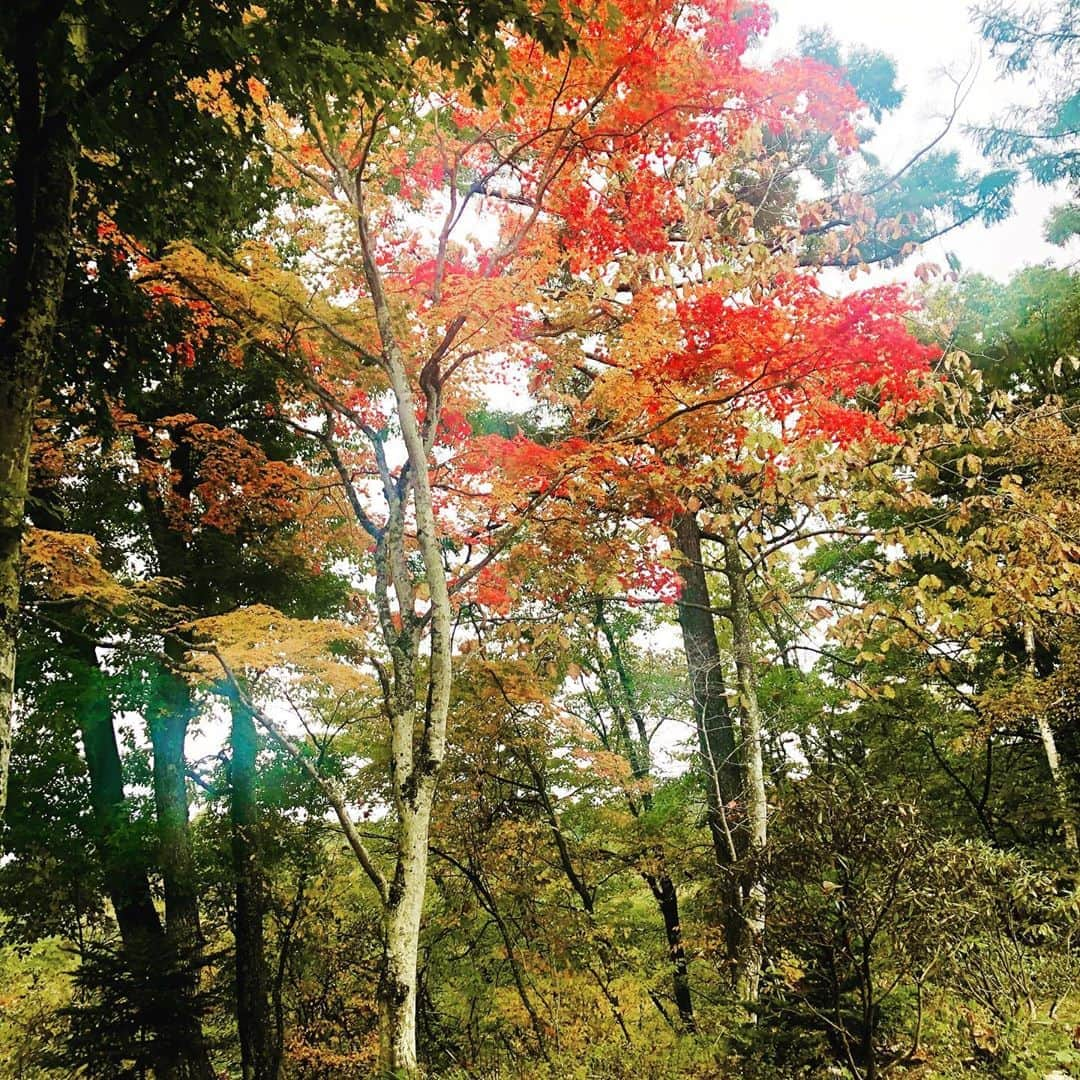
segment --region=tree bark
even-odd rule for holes
[[[255,784],[258,743],[255,724],[250,712],[235,698],[231,703],[231,757],[229,768],[232,849],[235,883],[235,964],[238,1030],[241,1052],[242,1080],[276,1080],[281,1065],[270,1014],[269,977],[265,954],[264,923],[266,911],[266,888],[261,866],[258,809]]]
[[[154,792],[161,868],[165,895],[166,932],[171,943],[182,949],[196,949],[201,941],[198,907],[198,896],[190,834],[186,771],[185,742],[192,710],[189,688],[182,678],[162,666],[159,671],[147,717],[153,751]],[[170,640],[166,644],[166,652],[172,661],[180,661],[183,656],[182,646]]]
[[[182,1014],[188,1029],[183,1038],[186,1056],[176,1076],[178,1080],[212,1080],[215,1074],[209,1059],[207,1043],[198,1018],[197,999],[200,977],[199,961],[203,944],[190,832],[185,745],[188,728],[195,710],[190,686],[175,669],[183,664],[189,643],[173,634],[164,637],[164,656],[157,669],[145,715],[153,752],[153,771],[159,859],[165,893],[165,929],[170,961],[189,970],[182,983],[186,1000]],[[139,485],[139,498],[162,575],[181,583],[188,574],[191,552],[182,534],[172,528],[162,506],[160,495],[146,479]],[[190,455],[181,444],[171,454],[168,465],[179,478],[176,489],[181,496],[189,495],[193,486]],[[158,464],[157,450],[150,440],[135,434],[132,445],[139,463]]]
[[[719,865],[727,867],[739,858],[734,832],[729,826],[727,808],[738,806],[741,784],[737,741],[728,701],[720,651],[715,629],[711,600],[702,559],[700,530],[694,513],[682,513],[676,519],[676,547],[681,558],[679,569],[682,586],[678,608],[678,615],[688,667],[699,748],[706,779],[706,795],[709,812],[709,825]]]
[[[738,743],[726,691],[721,654],[716,635],[712,605],[702,557],[700,528],[694,514],[686,511],[675,518],[675,546],[681,558],[678,568],[682,584],[678,614],[688,669],[700,758],[705,777],[708,820],[724,908],[723,918],[727,955],[734,966],[742,952],[744,926],[741,889],[736,870],[746,850],[746,834],[741,822],[743,785]]]
[[[1041,708],[1036,715],[1036,722],[1051,778],[1051,784],[1061,818],[1064,845],[1067,851],[1076,853],[1078,849],[1078,834],[1066,781],[1061,768],[1054,730],[1048,717]],[[1034,679],[1038,678],[1036,659],[1036,645],[1034,631],[1030,624],[1026,624],[1024,630],[1025,649],[1029,674]]]
[[[199,961],[202,942],[188,811],[185,741],[192,710],[191,692],[185,681],[162,664],[147,713],[153,753],[154,790],[160,863],[165,893],[165,932],[169,958],[181,969],[188,968],[182,983],[186,1000],[181,1014],[188,1029],[183,1037],[186,1058],[176,1075],[184,1080],[214,1080],[215,1074],[197,1015],[196,1001],[200,976]],[[169,637],[164,648],[170,661],[179,662],[184,656],[183,643]]]
[[[749,594],[741,551],[733,528],[729,527],[724,534],[725,573],[729,583],[730,601],[730,620],[737,679],[743,777],[743,803],[745,807],[747,844],[741,877],[743,930],[737,962],[737,993],[745,1001],[757,1001],[762,967],[766,896],[764,875],[767,850],[767,807],[762,748],[762,720],[757,695],[757,680],[755,676]]]
[[[413,1077],[418,1071],[416,1036],[417,966],[421,920],[426,885],[428,850],[428,833],[434,790],[434,784],[426,784],[417,794],[414,805],[408,806],[399,818],[396,868],[384,914],[384,952],[377,995],[380,1013],[380,1073],[395,1077]]]
[[[1066,850],[1075,853],[1078,849],[1078,837],[1066,786],[1062,771],[1053,728],[1047,716],[1041,712],[1037,716],[1037,726],[1051,777],[1051,781],[1061,817],[1064,846]]]
[[[665,929],[665,934],[672,970],[673,995],[682,1025],[689,1032],[693,1032],[696,1028],[691,990],[689,981],[688,964],[683,941],[677,890],[671,878],[665,871],[659,875],[645,874],[645,879],[651,890],[659,908]]]
[[[381,1067],[386,1073],[408,1077],[418,1074],[416,1029],[417,957],[426,883],[430,821],[436,786],[445,758],[452,675],[452,610],[431,489],[428,434],[435,432],[440,403],[437,366],[421,375],[427,406],[424,431],[420,426],[406,362],[399,343],[368,230],[360,182],[354,179],[352,188],[365,280],[370,291],[382,348],[381,361],[392,391],[407,458],[407,471],[396,495],[390,495],[391,522],[389,547],[381,545],[387,563],[380,572],[393,580],[408,643],[383,620],[386,643],[395,659],[396,689],[390,696],[392,781],[397,818],[397,858],[384,912],[384,965],[379,983]],[[415,612],[415,591],[407,564],[402,501],[411,491],[416,540],[428,594],[429,645],[421,733],[416,735],[418,676],[422,668],[419,648],[422,624]]]

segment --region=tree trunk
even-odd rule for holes
[[[72,241],[72,216],[77,146],[73,132],[61,114],[47,118],[49,100],[43,101],[38,59],[45,36],[57,31],[57,23],[41,25],[35,12],[17,19],[12,52],[17,96],[13,127],[16,145],[10,196],[14,207],[14,232],[3,301],[3,320],[0,324],[0,816],[6,804],[14,694],[14,676],[19,603],[19,567],[26,498],[29,452],[34,412],[52,347]]]
[[[125,833],[128,820],[123,784],[122,764],[116,740],[109,697],[92,642],[71,633],[64,638],[64,646],[81,666],[79,677],[78,719],[89,779],[97,847],[102,864],[106,888],[114,909],[126,960],[133,971],[145,974],[159,970],[165,978],[176,957],[153,901],[145,865],[125,848]],[[178,1039],[175,1023],[154,1030],[154,1070],[161,1080],[205,1080],[213,1077],[201,1031],[196,1027]],[[180,1023],[190,1027],[186,1008]]]
[[[737,964],[737,992],[744,1001],[757,1001],[762,966],[766,895],[764,878],[767,840],[767,800],[765,787],[762,748],[762,720],[757,695],[757,683],[754,666],[750,603],[745,570],[737,538],[730,526],[724,536],[725,572],[729,582],[730,600],[730,618],[738,691],[743,777],[743,796],[747,825],[747,847],[743,863],[742,882],[743,904],[743,932]]]
[[[415,737],[416,687],[421,666],[419,647],[421,624],[415,614],[415,592],[407,562],[400,495],[391,501],[392,537],[388,569],[393,580],[404,625],[409,625],[410,645],[402,658],[399,635],[384,624],[387,647],[408,665],[397,667],[391,739],[392,778],[398,819],[396,868],[385,902],[384,964],[380,982],[381,1066],[392,1075],[412,1076],[417,1074],[416,1019],[417,961],[421,918],[426,885],[430,820],[437,780],[445,759],[452,675],[452,611],[431,486],[429,458],[440,409],[438,361],[420,375],[425,388],[426,416],[421,430],[405,357],[398,341],[366,221],[359,182],[354,184],[356,219],[366,282],[370,290],[382,348],[382,361],[392,392],[407,458],[407,483],[398,490],[411,491],[416,539],[428,595],[429,646],[421,734]]]
[[[716,635],[709,591],[702,559],[700,531],[695,515],[686,512],[676,518],[676,545],[681,558],[679,572],[682,582],[678,613],[689,673],[699,747],[706,778],[706,794],[709,811],[709,823],[719,865],[728,866],[738,859],[739,851],[728,818],[728,808],[736,807],[741,788],[737,741],[727,698],[721,655]]]
[[[555,844],[560,866],[568,882],[581,902],[582,908],[592,928],[596,927],[595,893],[581,872],[575,867],[571,851],[561,826],[555,804],[552,799],[544,772],[536,763],[530,750],[525,746],[525,761],[540,799]],[[610,943],[605,945],[603,935],[596,935],[598,944],[597,953],[601,971],[596,971],[588,965],[611,1008],[615,1019],[628,1042],[630,1041],[618,997],[610,990],[612,962]],[[548,1057],[543,1038],[538,1034],[542,1053]]]
[[[5,356],[5,371],[0,376],[0,513],[0,815],[6,806],[11,751],[19,596],[19,574],[23,515],[27,490],[27,458],[32,405],[26,403],[36,397],[36,388],[31,382],[21,383],[7,377]]]
[[[666,871],[659,876],[647,874],[645,879],[656,900],[663,920],[669,955],[673,969],[672,973],[673,995],[683,1027],[690,1033],[696,1028],[688,970],[688,963],[683,943],[677,892],[674,883]]]
[[[680,556],[679,571],[682,582],[678,613],[689,674],[700,757],[705,778],[708,821],[724,906],[723,920],[727,953],[733,966],[742,952],[743,931],[742,892],[736,870],[746,848],[745,830],[740,823],[742,783],[739,749],[727,698],[720,650],[716,635],[711,600],[702,559],[700,530],[694,513],[686,512],[675,517],[675,543]]]
[[[110,700],[93,644],[69,634],[64,645],[80,665],[79,680],[78,721],[90,783],[90,796],[94,819],[95,836],[107,891],[112,902],[124,949],[135,958],[147,959],[164,948],[164,931],[152,898],[145,867],[125,845],[124,836],[129,819],[123,785],[122,765],[115,734]]]
[[[147,717],[153,751],[154,792],[159,844],[159,856],[164,885],[167,935],[174,945],[187,949],[196,948],[201,938],[198,909],[198,897],[190,835],[186,772],[185,741],[192,709],[189,689],[182,679],[163,667],[159,672]],[[165,648],[171,659],[178,660],[182,655],[181,647],[169,642]]]
[[[399,820],[397,865],[384,912],[384,951],[378,991],[380,1018],[380,1074],[395,1077],[414,1077],[418,1071],[416,1036],[417,967],[421,919],[426,886],[428,851],[428,832],[434,789],[434,783],[421,784],[413,804],[404,808]]]
[[[1037,717],[1037,725],[1051,777],[1051,781],[1062,822],[1062,833],[1066,850],[1076,853],[1078,849],[1078,836],[1056,745],[1056,740],[1052,725],[1046,715],[1040,711]]]
[[[186,1000],[180,1014],[188,1030],[182,1038],[187,1058],[176,1076],[192,1080],[213,1080],[215,1073],[210,1061],[196,1006],[200,972],[201,933],[188,812],[185,743],[192,707],[190,691],[184,680],[163,666],[153,689],[155,693],[146,713],[153,751],[154,790],[161,871],[164,883],[166,936],[170,957],[181,971],[187,970],[181,984]],[[169,639],[164,650],[172,662],[181,660],[184,652],[182,643]]]
[[[1062,771],[1053,728],[1047,715],[1040,709],[1036,717],[1037,726],[1051,778],[1052,787],[1061,818],[1065,850],[1075,853],[1078,849],[1077,829],[1065,778]],[[1034,631],[1030,624],[1026,624],[1024,630],[1025,649],[1028,669],[1032,679],[1037,679],[1036,650]]]
[[[276,1080],[280,1065],[269,1005],[269,978],[265,955],[264,926],[266,894],[260,859],[258,806],[256,800],[255,783],[258,742],[254,721],[250,712],[238,701],[231,702],[231,759],[228,770],[231,800],[232,848],[235,881],[235,963],[238,1031],[241,1051],[242,1080]]]

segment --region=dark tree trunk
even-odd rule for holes
[[[241,1051],[241,1067],[244,1080],[277,1080],[280,1061],[269,1005],[269,976],[265,958],[264,921],[266,909],[265,883],[261,867],[255,782],[258,740],[253,717],[239,702],[233,702],[231,716],[231,758],[229,770],[231,804],[232,846],[235,880],[235,953],[237,1000],[237,1020]]]
[[[6,805],[19,600],[19,567],[27,488],[28,461],[34,411],[49,360],[70,255],[77,144],[72,130],[61,113],[50,114],[52,103],[44,93],[38,60],[47,37],[65,30],[54,16],[46,23],[37,11],[29,10],[16,21],[9,61],[13,65],[16,97],[13,125],[16,146],[10,192],[14,213],[13,245],[5,281],[0,336],[0,815]]]
[[[185,996],[184,1015],[192,1018],[184,1041],[190,1051],[179,1076],[184,1080],[213,1080],[214,1075],[198,1016],[197,999],[203,942],[199,916],[198,895],[190,833],[185,745],[189,724],[195,712],[191,689],[178,670],[186,656],[185,642],[173,633],[164,639],[164,657],[152,687],[146,715],[153,751],[154,790],[160,863],[164,886],[166,935],[173,959],[189,970],[182,983]],[[140,499],[162,574],[181,583],[190,571],[190,553],[183,535],[171,527],[158,492],[145,482],[140,488]],[[169,464],[182,478],[177,492],[183,496],[190,494],[192,481],[186,467],[191,463],[179,449]],[[133,440],[135,453],[140,462],[159,464],[155,449],[150,440],[137,436]]]
[[[116,739],[110,700],[92,641],[76,633],[64,635],[64,647],[79,666],[76,675],[78,682],[78,720],[89,778],[96,844],[101,859],[106,889],[114,909],[127,966],[142,976],[159,971],[167,979],[177,958],[155,906],[144,862],[125,840],[129,820],[123,784],[122,764]],[[185,1008],[180,1019],[172,1018],[162,1027],[154,1023],[154,1070],[164,1080],[205,1080],[214,1076],[206,1054],[205,1044],[197,1025],[182,1039],[177,1038],[177,1025],[190,1026],[189,1013]]]
[[[743,780],[735,728],[726,693],[721,654],[715,630],[713,610],[701,552],[701,536],[695,514],[688,512],[678,515],[675,521],[677,551],[680,555],[679,572],[682,582],[678,613],[689,674],[700,757],[705,778],[708,821],[725,909],[723,917],[728,956],[734,965],[738,961],[743,937],[742,893],[737,869],[746,849],[746,833],[741,819]]]
[[[189,824],[186,773],[185,740],[193,708],[190,689],[183,679],[163,665],[156,680],[147,714],[153,752],[153,769],[159,857],[165,893],[165,932],[170,955],[184,973],[181,983],[186,999],[181,1013],[190,1029],[183,1038],[187,1057],[177,1077],[186,1080],[212,1080],[215,1076],[199,1021],[197,1003],[202,945],[197,888]],[[172,663],[183,659],[183,644],[171,638],[166,643],[166,654]]]
[[[192,949],[198,945],[201,937],[198,908],[198,896],[190,834],[186,771],[185,742],[192,711],[190,690],[182,678],[162,666],[155,684],[147,718],[153,751],[154,792],[159,846],[159,858],[164,882],[166,929],[170,942],[181,948]],[[170,659],[176,661],[183,657],[182,646],[169,641],[165,647]]]
[[[672,970],[673,995],[681,1022],[687,1031],[693,1032],[696,1028],[688,970],[688,963],[683,942],[677,890],[669,875],[665,871],[658,876],[650,874],[644,876],[653,894],[662,917]]]
[[[70,634],[64,644],[80,665],[79,680],[78,721],[90,783],[90,794],[97,844],[107,890],[114,909],[122,942],[126,951],[136,957],[148,958],[165,950],[164,930],[153,901],[144,861],[123,841],[130,820],[123,785],[122,766],[114,728],[111,704],[93,644]]]
[[[627,757],[635,780],[646,782],[640,797],[630,797],[629,802],[631,812],[636,816],[652,809],[653,802],[651,790],[652,765],[647,724],[638,703],[638,696],[631,673],[624,660],[618,638],[605,615],[602,601],[596,601],[596,623],[606,641],[619,682],[625,707],[634,723],[635,733],[631,732],[623,711],[601,669],[600,680],[616,718],[616,727],[625,745]],[[673,996],[683,1028],[692,1033],[696,1028],[688,971],[688,963],[682,939],[677,889],[666,868],[666,859],[663,846],[659,844],[654,852],[659,869],[643,871],[643,877],[652,892],[662,918],[672,971]]]
[[[711,601],[702,558],[699,527],[694,514],[685,513],[676,518],[676,542],[681,559],[679,569],[682,585],[678,615],[688,667],[700,753],[705,774],[709,824],[718,861],[726,867],[738,857],[735,830],[729,826],[726,808],[737,806],[742,784],[735,729],[727,697],[721,654],[715,630]]]

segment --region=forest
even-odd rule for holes
[[[0,934],[0,1080],[736,1080],[935,1078],[1061,1080],[1080,1075],[1080,143],[1080,3],[988,0],[966,13],[996,89],[995,115],[979,126],[962,120],[963,80],[897,162],[876,154],[910,87],[893,57],[830,26],[806,28],[793,49],[769,50],[775,15],[758,0],[9,0],[0,6]],[[941,252],[941,241],[1012,221],[1024,192],[1038,192],[1055,258],[1001,276]]]

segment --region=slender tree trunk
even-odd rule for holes
[[[187,1056],[178,1075],[183,1080],[213,1080],[214,1074],[196,1006],[200,977],[199,961],[203,943],[190,831],[185,745],[189,724],[194,713],[191,688],[175,669],[184,663],[188,644],[173,634],[164,640],[164,659],[159,667],[145,714],[153,751],[154,792],[160,866],[164,883],[166,936],[172,961],[189,972],[182,982],[186,999],[182,1012],[188,1029],[183,1039]],[[140,484],[140,500],[162,574],[181,583],[189,573],[191,554],[183,535],[171,527],[158,494],[146,480]],[[190,454],[181,444],[171,454],[168,466],[180,478],[175,491],[186,497],[193,488]],[[157,451],[151,441],[137,435],[132,440],[138,461],[158,464]]]
[[[743,793],[747,824],[747,847],[742,878],[744,928],[739,957],[738,988],[743,1001],[757,1001],[762,966],[766,895],[764,874],[767,846],[767,805],[762,752],[762,720],[757,695],[757,681],[754,670],[752,631],[750,620],[750,600],[743,561],[736,535],[730,526],[724,537],[725,570],[730,589],[730,618],[737,679],[744,786]]]
[[[428,832],[434,787],[434,783],[423,785],[417,793],[414,805],[406,807],[400,818],[398,833],[399,850],[395,875],[390,885],[389,898],[384,910],[384,952],[378,992],[380,1015],[380,1067],[382,1075],[412,1077],[418,1072],[416,1036],[417,966],[421,920],[426,886],[428,851]]]
[[[555,803],[552,799],[544,772],[536,763],[530,751],[525,748],[525,761],[533,780],[555,843],[560,865],[566,878],[581,902],[582,908],[591,926],[596,926],[595,892],[575,866],[571,851],[560,823]],[[604,944],[602,936],[598,935],[598,956],[600,971],[590,968],[601,990],[612,1009],[613,1017],[629,1043],[629,1037],[618,996],[610,989],[612,978],[611,950],[609,945]],[[548,1052],[542,1047],[546,1059]]]
[[[702,559],[700,530],[694,513],[685,512],[675,519],[675,543],[680,556],[679,571],[682,582],[678,613],[689,674],[700,757],[706,781],[706,799],[709,826],[725,910],[723,920],[728,958],[734,966],[742,952],[744,925],[741,890],[737,868],[746,850],[745,828],[740,818],[744,810],[742,803],[743,786],[738,744],[727,697],[719,644],[716,635],[712,605]]]
[[[1078,850],[1077,828],[1066,781],[1061,766],[1053,729],[1048,716],[1040,708],[1035,718],[1051,778],[1052,787],[1060,815],[1065,849],[1074,853]],[[1036,646],[1033,628],[1028,623],[1024,629],[1025,649],[1029,673],[1034,680],[1038,677],[1036,662]]]
[[[426,885],[429,829],[435,790],[445,757],[452,678],[452,609],[432,495],[429,458],[440,410],[440,390],[437,358],[419,376],[427,404],[423,430],[419,423],[406,360],[396,336],[390,308],[368,230],[359,181],[353,180],[353,194],[365,279],[371,294],[382,350],[382,362],[393,394],[407,459],[407,482],[391,500],[391,519],[394,523],[388,570],[394,584],[404,625],[409,626],[410,644],[402,656],[400,637],[383,622],[388,647],[396,657],[397,694],[392,723],[391,748],[394,794],[398,818],[396,867],[385,905],[384,964],[380,982],[381,1065],[385,1072],[409,1077],[417,1074],[416,1017],[417,963],[421,919]],[[416,539],[428,596],[429,647],[421,735],[414,733],[421,625],[415,614],[415,595],[403,540],[402,493],[411,491]]]
[[[1041,711],[1036,718],[1039,733],[1047,763],[1055,796],[1061,817],[1065,850],[1073,852],[1078,851],[1078,841],[1077,830],[1069,800],[1067,788],[1062,771],[1053,728],[1047,716]]]
[[[0,388],[0,814],[6,806],[11,750],[19,597],[19,572],[23,511],[25,506],[31,406],[26,403],[36,396],[36,388],[31,383],[8,380],[4,371]]]
[[[166,935],[170,958],[182,969],[189,968],[181,982],[186,999],[180,1013],[187,1030],[183,1038],[186,1058],[176,1075],[187,1080],[214,1080],[215,1074],[197,1015],[196,1001],[200,976],[198,963],[202,942],[188,811],[185,741],[192,710],[190,691],[184,680],[163,666],[154,689],[154,697],[147,711],[153,754],[154,788],[160,863],[164,883]],[[171,638],[166,643],[166,653],[173,662],[183,658],[183,644]]]
[[[185,742],[192,711],[190,690],[181,677],[163,667],[159,672],[147,717],[153,751],[154,791],[159,843],[159,856],[164,884],[167,935],[173,944],[183,949],[196,949],[201,942],[198,907],[198,895],[191,844],[186,772]],[[183,656],[182,646],[170,640],[165,647],[171,660],[180,661]]]
[[[231,704],[231,757],[229,769],[233,861],[235,880],[235,964],[238,1026],[243,1080],[276,1080],[280,1065],[269,1003],[269,976],[265,955],[264,922],[266,910],[266,891],[261,865],[258,829],[259,823],[255,784],[258,742],[254,720],[249,711],[235,698]]]
[[[645,879],[658,905],[664,925],[672,971],[673,995],[683,1028],[692,1033],[696,1027],[688,970],[688,963],[683,942],[677,890],[670,876],[665,872],[658,876],[646,873]]]
[[[17,19],[11,56],[16,94],[13,128],[16,145],[10,194],[14,209],[14,232],[3,301],[3,320],[0,326],[0,816],[6,804],[14,694],[14,679],[19,603],[19,567],[27,488],[28,462],[34,412],[52,347],[71,248],[77,142],[63,115],[47,115],[51,101],[43,98],[38,59],[45,36],[58,31],[58,23],[40,24],[38,12],[28,11]]]

